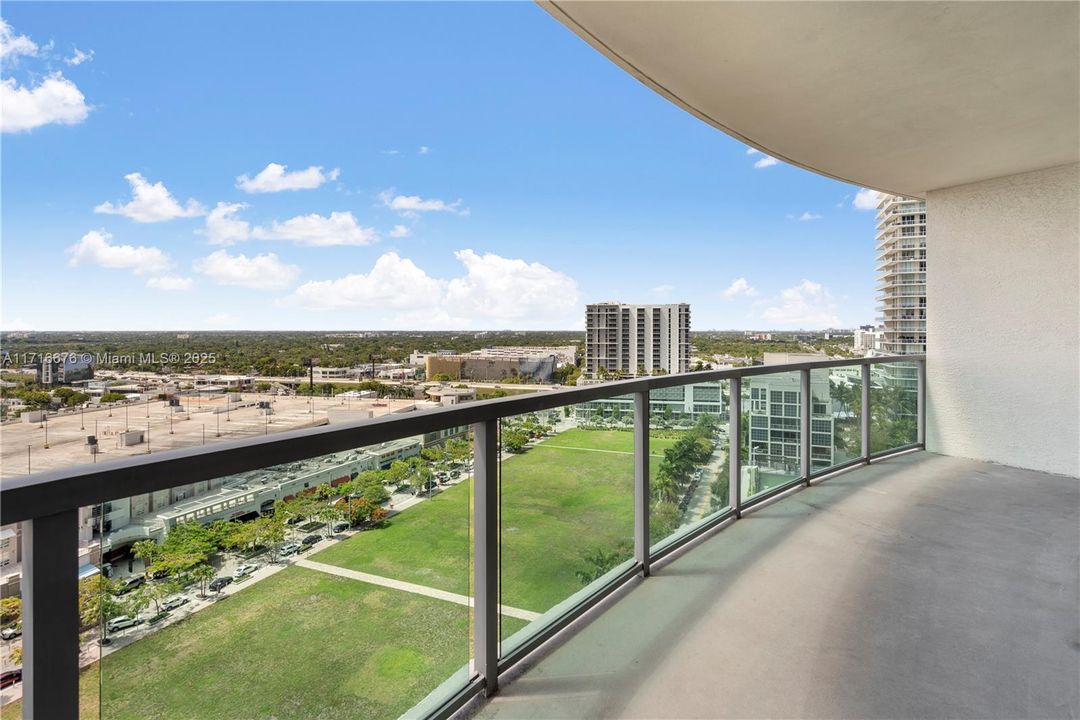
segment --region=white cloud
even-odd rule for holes
[[[454,253],[465,269],[465,275],[447,280],[432,277],[410,260],[392,252],[383,254],[368,273],[349,274],[338,279],[304,283],[283,302],[314,309],[383,308],[398,311],[400,320],[427,326],[456,327],[480,324],[492,327],[565,327],[575,321],[580,313],[578,287],[573,279],[542,264],[501,257],[491,253],[480,255],[468,248]]]
[[[410,230],[407,226],[400,224],[396,224],[391,230],[388,234],[393,238],[400,238],[408,236],[410,234]]]
[[[430,308],[434,311],[439,305],[445,283],[429,276],[409,259],[390,252],[380,256],[369,273],[350,274],[335,280],[308,282],[297,288],[290,299],[305,307],[315,309],[336,309],[360,307],[369,308],[387,308],[399,310]]]
[[[78,87],[59,72],[48,75],[39,85],[31,87],[19,85],[14,78],[4,79],[0,85],[0,132],[23,132],[48,124],[75,125],[85,120],[91,109]]]
[[[248,193],[264,193],[317,188],[326,182],[336,180],[340,173],[339,168],[324,172],[322,166],[311,166],[306,169],[292,172],[287,172],[287,166],[275,163],[270,163],[252,179],[245,174],[237,178],[236,187]]]
[[[464,318],[485,318],[517,327],[524,324],[534,327],[562,326],[580,313],[577,284],[573,279],[540,263],[502,257],[491,253],[480,255],[469,248],[455,252],[455,257],[465,266],[466,276],[450,280],[444,304],[451,315]]]
[[[418,148],[418,151],[417,151],[419,155],[424,155],[429,154],[430,150],[431,149],[427,146],[423,145]]]
[[[669,298],[674,290],[673,286],[669,284],[661,284],[651,289],[651,294],[655,297],[662,299]]]
[[[226,250],[218,250],[206,257],[195,261],[194,266],[196,271],[207,276],[220,285],[237,286],[258,289],[283,289],[293,284],[300,273],[300,268],[283,262],[273,253],[256,255],[250,258],[242,254],[230,255]]]
[[[0,59],[10,59],[21,55],[30,56],[36,55],[39,48],[27,35],[16,35],[14,30],[4,19],[0,17]]]
[[[250,236],[250,226],[248,222],[234,217],[237,212],[247,207],[246,203],[229,203],[219,202],[214,209],[208,213],[205,223],[205,227],[200,233],[206,236],[210,244],[219,245],[229,245],[247,240]]]
[[[149,223],[167,221],[178,218],[202,216],[205,212],[203,206],[194,199],[188,199],[186,206],[181,206],[166,188],[162,182],[150,183],[140,173],[136,172],[124,176],[132,188],[133,199],[128,203],[115,205],[110,202],[105,202],[93,208],[95,213],[122,215],[140,223]]]
[[[111,245],[112,235],[103,231],[88,231],[76,244],[69,247],[66,251],[70,256],[69,264],[73,266],[86,265],[94,265],[114,269],[129,269],[138,274],[163,271],[170,266],[169,259],[163,251],[155,247],[120,245]]]
[[[765,156],[755,162],[753,166],[756,169],[760,169],[770,167],[778,164],[779,161],[777,159],[770,156]]]
[[[293,217],[281,223],[274,221],[270,227],[258,226],[252,230],[251,237],[255,239],[292,241],[302,245],[314,246],[367,245],[378,241],[378,233],[373,229],[360,226],[351,212],[333,212],[327,217],[314,214]]]
[[[171,291],[182,291],[190,289],[193,285],[193,280],[189,277],[184,277],[172,275],[166,275],[152,277],[147,280],[146,287],[162,290]]]
[[[834,327],[842,324],[836,314],[836,305],[829,290],[819,283],[804,279],[796,286],[782,290],[778,297],[771,299],[771,305],[762,312],[762,319],[776,329],[815,328]]]
[[[396,195],[391,189],[381,192],[378,196],[379,201],[385,206],[404,215],[412,215],[423,212],[447,212],[464,215],[469,213],[468,209],[460,208],[463,200],[459,199],[451,203],[438,199],[424,199],[418,196]]]
[[[798,220],[803,222],[810,221],[818,220],[823,218],[822,215],[806,211],[799,216]]]
[[[92,49],[88,52],[83,52],[75,46],[73,56],[64,59],[65,63],[71,66],[78,66],[85,62],[92,61],[95,53]]]
[[[878,191],[866,188],[861,188],[856,194],[851,204],[857,209],[862,210],[876,210],[878,204],[882,195]]]
[[[749,155],[759,154],[761,152],[757,149],[752,147],[748,147],[746,150],[746,154]]]
[[[739,296],[753,297],[758,294],[757,290],[749,284],[745,277],[739,277],[732,282],[727,289],[723,291],[722,296],[726,299],[732,299]]]
[[[395,149],[390,149],[381,151],[383,155],[389,155],[391,156],[400,154],[400,151]]]

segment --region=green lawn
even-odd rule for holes
[[[591,448],[630,452],[634,438],[631,432],[578,430],[562,432],[519,455],[508,456],[502,464],[502,603],[535,612],[545,611],[583,586],[575,573],[589,568],[583,554],[633,538],[633,455],[567,449],[563,447]],[[361,533],[314,555],[314,560],[465,594],[469,593],[470,573],[469,508],[471,485],[465,482],[395,516],[387,528]],[[673,444],[673,440],[653,439],[652,469],[655,473],[663,449]]]
[[[293,566],[108,656],[102,664],[101,717],[106,720],[209,719],[369,718],[398,717],[465,664],[470,656],[470,609],[457,604],[383,588]],[[631,540],[633,521],[633,455],[552,447],[630,451],[633,437],[631,432],[570,430],[502,463],[502,603],[542,613],[583,587],[575,572],[592,568],[584,555]],[[360,533],[313,556],[314,560],[466,594],[470,586],[470,483],[463,483],[395,516],[385,528]],[[524,621],[502,616],[502,635],[507,636],[525,626]],[[652,465],[655,473],[661,451],[673,441],[654,439]]]
[[[469,609],[465,606],[375,586],[293,566],[114,653],[102,660],[102,720],[208,719],[391,718],[399,716],[466,663],[469,656]]]

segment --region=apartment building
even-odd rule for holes
[[[926,353],[926,201],[893,195],[883,195],[878,205],[876,242],[880,322],[882,327],[878,350],[887,355]],[[917,382],[914,366],[888,366],[886,381],[907,389],[914,390]]]
[[[704,413],[722,420],[726,418],[728,397],[720,382],[705,383],[654,389],[649,394],[649,410],[653,425],[670,422],[685,425],[695,422]],[[596,423],[601,420],[609,420],[620,418],[629,422],[634,412],[634,398],[627,395],[600,400],[583,402],[572,406],[572,412],[579,423]]]
[[[789,472],[799,472],[801,433],[800,423],[801,383],[799,374],[794,372],[752,378],[749,382],[749,446],[748,465]],[[816,373],[811,375],[811,470],[815,471],[834,465],[834,416],[830,406],[829,375]]]
[[[853,350],[856,352],[866,354],[879,349],[882,331],[873,325],[863,325],[854,331],[853,336]]]
[[[690,355],[690,304],[636,305],[608,302],[586,305],[586,353],[585,374],[593,378],[610,375],[627,376],[682,373],[689,371]]]

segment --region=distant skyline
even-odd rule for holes
[[[749,148],[670,104],[613,65],[531,3],[268,3],[4,3],[2,44],[2,330],[397,330],[582,329],[587,302],[690,302],[693,329],[814,329],[855,326],[875,321],[874,193],[793,167]]]

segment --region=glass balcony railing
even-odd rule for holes
[[[879,457],[923,446],[924,360],[919,355],[753,367],[641,378],[457,405],[55,470],[5,481],[0,496],[0,524],[23,524],[22,701],[4,708],[4,717],[71,718],[374,718],[447,716],[474,696],[495,691],[501,674],[629,578],[648,574],[650,562],[781,492]],[[97,508],[111,503],[110,528]]]

